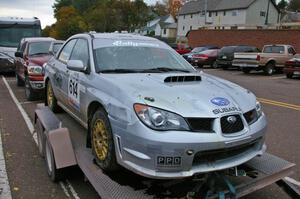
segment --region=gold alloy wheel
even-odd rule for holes
[[[52,107],[53,103],[53,93],[52,88],[50,83],[48,84],[47,95],[47,103],[49,107]]]
[[[92,130],[93,141],[94,149],[96,156],[102,161],[106,159],[107,158],[108,150],[108,136],[106,127],[104,121],[100,119],[97,119],[94,124]]]

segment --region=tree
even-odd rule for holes
[[[164,3],[160,3],[158,0],[155,5],[150,6],[152,11],[159,16],[163,16],[168,14],[168,12],[167,5]]]
[[[277,7],[281,10],[285,10],[287,8],[288,4],[289,3],[285,0],[280,0],[277,5]]]
[[[290,0],[290,2],[288,6],[288,10],[296,12],[296,11],[300,11],[300,0]]]
[[[183,4],[183,1],[181,0],[168,0],[167,6],[168,10],[168,14],[169,12],[176,20],[177,16],[177,15],[179,11]]]

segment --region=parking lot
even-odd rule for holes
[[[13,198],[98,198],[97,194],[90,184],[84,180],[84,177],[80,170],[75,168],[68,174],[67,180],[55,184],[51,182],[47,175],[44,160],[39,156],[35,141],[32,134],[34,134],[32,127],[34,112],[36,104],[42,101],[29,102],[25,100],[24,88],[16,86],[15,78],[11,75],[4,75],[0,80],[0,128],[7,172]],[[300,148],[299,142],[300,138],[299,130],[300,126],[299,118],[300,114],[300,76],[293,79],[288,79],[282,74],[278,74],[271,76],[265,76],[261,73],[244,74],[240,71],[234,70],[226,70],[205,68],[203,71],[209,73],[236,83],[254,92],[261,102],[268,119],[268,129],[266,141],[268,147],[267,151],[270,153],[297,164],[294,174],[290,177],[300,184],[300,158],[299,154]],[[246,197],[247,198],[289,198],[287,194],[285,193],[275,185],[272,185]]]

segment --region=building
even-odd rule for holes
[[[190,1],[184,4],[179,12],[178,18],[178,22],[177,37],[185,37],[189,30],[194,30],[203,28],[218,29],[245,29],[248,27],[262,27],[273,24],[277,24],[279,20],[279,10],[276,6],[275,1],[271,0],[198,0],[196,1]]]
[[[169,38],[176,38],[177,32],[177,23],[175,23],[175,20],[173,16],[171,15],[165,15],[167,16],[158,17],[151,21],[147,22],[147,25],[139,30],[139,33],[143,35],[149,35],[158,37]]]

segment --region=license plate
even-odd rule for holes
[[[294,75],[300,75],[300,72],[296,71],[295,73],[294,71]]]
[[[224,56],[221,58],[226,59],[227,59],[227,56]]]

